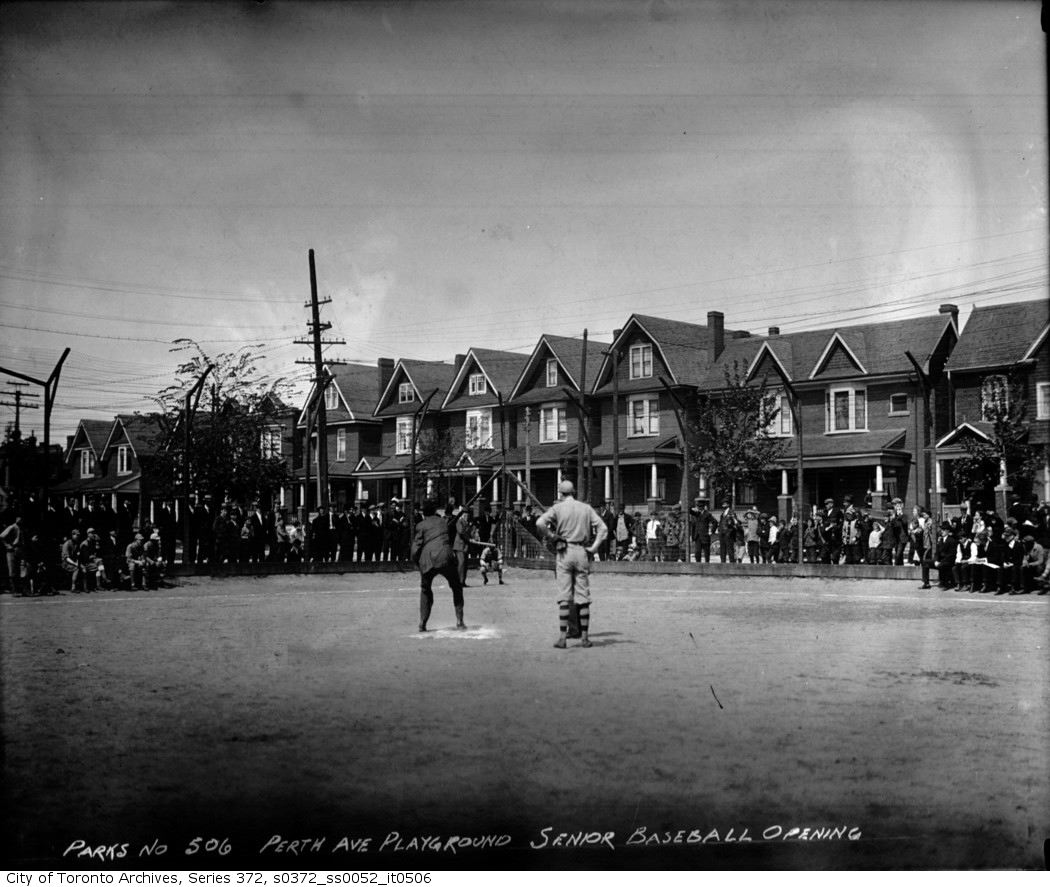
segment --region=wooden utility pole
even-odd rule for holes
[[[605,354],[612,357],[612,372],[613,392],[612,419],[613,499],[618,513],[623,509],[621,486],[619,454],[619,383],[618,378],[619,348],[614,344]]]
[[[14,402],[6,401],[0,401],[0,405],[15,407],[15,415],[14,436],[16,440],[20,440],[21,436],[20,421],[20,415],[21,409],[39,409],[39,404],[22,404],[22,398],[39,398],[38,394],[24,392],[20,389],[27,387],[29,383],[25,382],[8,382],[7,384],[15,389],[11,394],[14,398]]]
[[[182,521],[183,525],[183,562],[186,563],[186,556],[190,549],[189,543],[191,530],[190,526],[189,501],[191,486],[191,460],[192,444],[191,435],[192,417],[197,408],[206,379],[212,370],[214,365],[209,364],[193,387],[185,394],[184,407],[183,494]]]
[[[322,333],[330,329],[331,323],[320,321],[320,305],[331,303],[331,299],[318,300],[314,252],[312,248],[308,252],[311,295],[311,301],[305,304],[311,311],[311,319],[307,324],[311,332],[310,339],[295,339],[295,344],[313,345],[313,360],[297,360],[296,364],[305,364],[314,366],[314,380],[315,390],[319,395],[316,406],[317,442],[317,505],[328,509],[329,497],[325,389],[330,380],[326,370],[326,364],[340,364],[345,362],[330,359],[323,362],[321,346],[333,344],[345,344],[345,340],[325,340],[321,338]],[[309,513],[309,483],[307,483],[304,503],[307,520]],[[306,443],[307,467],[308,472],[309,458],[310,427],[308,422]]]
[[[577,475],[577,491],[581,501],[590,502],[589,490],[590,484],[590,475],[586,465],[587,446],[586,442],[589,436],[583,424],[588,421],[584,403],[585,399],[586,369],[588,332],[586,327],[583,332],[583,343],[581,361],[579,397],[581,402],[577,405],[579,426],[578,440]]]
[[[525,486],[531,492],[531,407],[526,405],[525,410]]]

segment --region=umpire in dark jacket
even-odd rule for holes
[[[443,575],[452,590],[454,607],[457,621],[456,628],[461,630],[466,628],[463,618],[464,598],[457,563],[451,547],[447,519],[437,516],[437,503],[429,498],[422,505],[423,519],[416,525],[411,548],[411,558],[419,567],[421,578],[420,615],[419,630],[425,633],[433,604],[432,582],[436,575]]]

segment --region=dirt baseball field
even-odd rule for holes
[[[418,634],[418,580],[411,574],[199,579],[158,591],[0,599],[3,694],[3,842],[7,865],[37,868],[461,869],[466,868],[1042,868],[1050,824],[1050,598],[921,591],[911,582],[595,577],[591,648],[555,649],[557,612],[550,572],[508,571],[506,586],[472,584],[466,591],[467,632],[455,632],[451,595],[439,579],[430,632]]]

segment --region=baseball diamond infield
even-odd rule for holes
[[[466,632],[455,632],[450,591],[438,579],[430,633],[418,634],[418,578],[407,573],[185,579],[172,589],[0,600],[3,694],[3,848],[7,865],[26,868],[485,869],[648,868],[1042,868],[1050,830],[1049,599],[930,591],[893,581],[597,575],[590,649],[556,650],[557,610],[551,573],[510,570],[505,585],[481,586],[474,575],[466,592]]]

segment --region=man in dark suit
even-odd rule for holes
[[[717,522],[720,547],[720,558],[721,562],[735,563],[735,539],[738,520],[728,500],[722,502],[722,511]]]
[[[456,628],[462,630],[466,628],[463,618],[464,598],[456,561],[450,542],[447,520],[437,515],[437,503],[429,498],[423,504],[423,520],[416,526],[410,556],[420,569],[421,583],[419,631],[425,632],[432,609],[433,601],[432,583],[434,578],[439,575],[444,577],[452,590],[454,607],[457,621]]]

